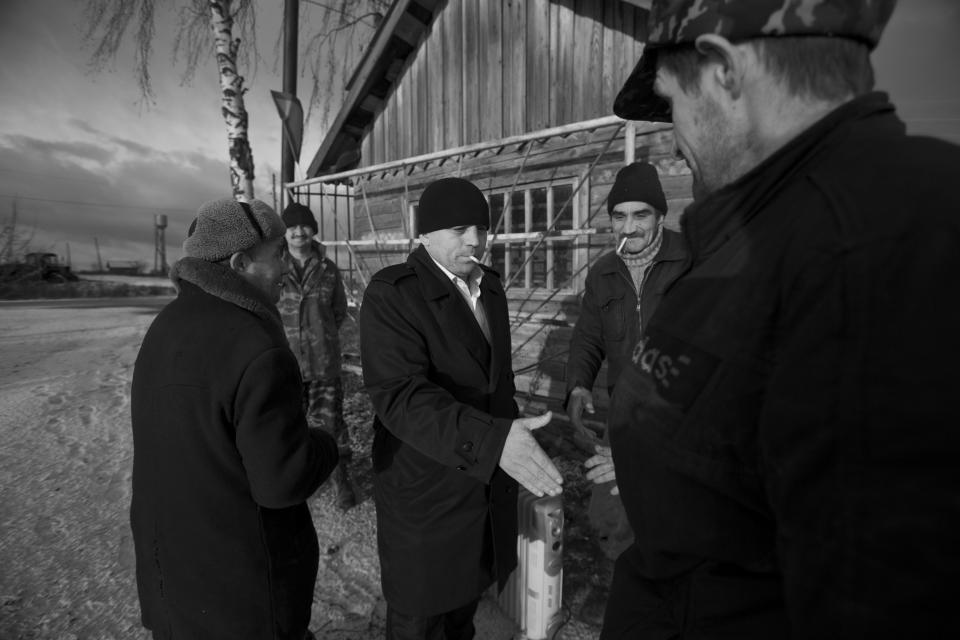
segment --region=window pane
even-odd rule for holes
[[[573,229],[574,206],[575,202],[568,202],[573,192],[573,185],[565,184],[567,185],[556,185],[552,187],[553,191],[554,209],[553,215],[555,220],[560,219],[553,227],[556,230],[568,230]]]
[[[546,259],[547,243],[544,242],[533,252],[531,260],[532,270],[531,287],[544,287],[546,284]],[[536,242],[531,242],[528,246],[532,249],[536,246]]]
[[[490,248],[491,264],[492,268],[496,270],[504,280],[509,276],[505,273],[504,256],[504,245],[495,242]]]
[[[503,233],[509,232],[506,225],[506,221],[501,223],[501,219],[504,215],[504,202],[507,198],[507,194],[489,194],[490,216],[491,223],[490,232]]]
[[[554,288],[570,288],[572,285],[572,263],[573,253],[571,243],[565,242],[553,242],[553,254]]]
[[[526,232],[544,231],[547,229],[546,218],[547,211],[546,200],[546,189],[542,187],[530,190],[532,198],[532,218],[531,227]]]

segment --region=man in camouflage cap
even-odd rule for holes
[[[942,141],[908,136],[886,95],[874,91],[870,54],[894,8],[893,0],[654,0],[650,12],[650,42],[613,107],[624,118],[673,120],[677,151],[692,168],[695,200],[681,221],[691,253],[691,268],[668,290],[633,351],[612,394],[609,427],[618,488],[637,541],[618,558],[601,638],[855,638],[960,637],[960,620],[952,597],[960,572],[959,376],[960,306],[955,300],[960,271],[960,193],[953,184],[960,173],[960,148]]]

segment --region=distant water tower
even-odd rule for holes
[[[158,274],[166,274],[167,270],[165,232],[167,225],[167,218],[166,214],[155,214],[155,257],[154,272]]]

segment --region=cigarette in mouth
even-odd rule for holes
[[[620,242],[615,252],[619,255],[621,253],[624,246],[628,239],[628,237],[624,236]]]
[[[471,260],[475,263],[477,264],[481,264],[481,262],[476,256],[472,255],[470,255],[469,258]]]

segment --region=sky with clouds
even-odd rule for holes
[[[169,263],[179,257],[183,234],[200,202],[229,195],[226,132],[219,111],[219,91],[213,62],[202,65],[190,86],[181,86],[181,67],[174,67],[170,52],[177,19],[171,11],[159,11],[152,69],[156,99],[154,105],[143,106],[133,73],[132,49],[128,46],[109,71],[94,74],[87,69],[90,51],[83,41],[83,0],[0,0],[0,220],[8,219],[15,195],[21,228],[34,233],[33,247],[65,255],[68,241],[74,268],[87,269],[96,261],[93,237],[98,239],[103,261],[140,260],[153,268],[153,218],[158,212],[168,215],[167,252]],[[960,142],[960,1],[954,0],[901,0],[874,56],[878,88],[889,91],[911,131]],[[250,137],[257,173],[256,196],[272,203],[271,175],[280,171],[280,124],[269,92],[283,85],[273,53],[281,25],[283,0],[257,0],[258,43],[262,58],[252,79],[249,70],[240,70],[248,77],[246,102],[250,115]],[[323,133],[322,117],[314,117],[306,131],[302,161],[308,165]],[[300,80],[301,100],[309,90],[305,79]]]

